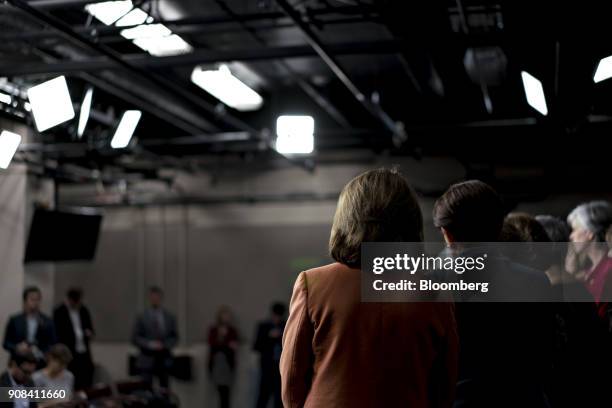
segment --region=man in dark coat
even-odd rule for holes
[[[23,311],[11,317],[8,322],[5,331],[3,346],[5,350],[12,354],[19,353],[33,353],[41,367],[44,362],[44,356],[51,346],[56,343],[56,334],[53,320],[40,311],[40,305],[42,297],[41,292],[37,287],[32,286],[25,289],[23,293]]]
[[[91,354],[90,345],[90,341],[94,335],[94,331],[91,316],[89,310],[82,304],[82,291],[78,288],[72,288],[68,290],[65,302],[58,306],[54,312],[54,319],[57,335],[58,342],[66,345],[72,353],[73,358],[68,368],[72,372],[75,377],[75,390],[83,390],[89,388],[92,384],[93,371],[94,367]]]
[[[169,374],[172,363],[172,350],[178,342],[178,336],[176,320],[173,314],[163,307],[163,291],[158,287],[151,287],[149,291],[149,301],[150,307],[137,317],[133,330],[132,343],[141,350],[137,365],[141,374],[146,381],[152,384],[153,377],[158,377],[160,388],[169,388]]]

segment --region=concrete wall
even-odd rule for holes
[[[4,326],[9,316],[20,308],[24,277],[23,259],[25,238],[25,211],[26,177],[25,168],[21,166],[11,166],[10,169],[0,173],[0,258],[2,263],[0,269],[0,325],[4,331]],[[6,361],[6,353],[0,353],[0,367],[5,367]]]
[[[1,262],[0,271],[0,326],[3,330],[8,317],[21,308],[21,295],[24,285],[24,271],[23,262],[26,234],[25,230],[27,214],[26,210],[27,192],[27,170],[24,164],[12,163],[8,169],[0,170],[0,258]],[[21,134],[24,141],[28,139],[29,133],[25,127],[0,118],[0,130],[8,130]],[[0,355],[0,369],[6,366],[6,355],[3,351]]]

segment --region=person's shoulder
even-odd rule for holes
[[[65,303],[61,303],[57,305],[53,311],[53,315],[68,315],[69,313],[68,307],[67,307]]]
[[[301,273],[296,281],[295,288],[301,287],[309,293],[321,290],[325,293],[343,288],[347,289],[356,286],[360,280],[360,270],[352,268],[346,265],[336,262],[307,270]]]
[[[74,381],[74,374],[70,371],[66,369],[65,368],[63,376],[65,380],[70,381]]]
[[[306,279],[330,277],[336,274],[340,274],[349,272],[353,270],[353,269],[343,264],[336,262],[313,268],[302,272]]]
[[[42,370],[37,370],[39,371],[34,372],[31,376],[32,381],[36,384],[42,384],[46,378],[46,376]]]
[[[163,312],[166,317],[173,319],[175,318],[175,315],[169,310],[165,308],[163,308]]]
[[[53,321],[53,319],[49,316],[43,313],[40,313],[40,317],[44,322],[48,323]]]
[[[612,270],[612,257],[608,256],[605,256],[602,261],[601,263],[606,270]]]
[[[25,319],[25,315],[23,312],[20,312],[10,315],[9,320],[11,322],[13,322],[20,319]]]

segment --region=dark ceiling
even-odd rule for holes
[[[612,84],[605,82],[594,84],[592,78],[599,59],[612,54],[609,7],[587,2],[568,5],[550,1],[512,1],[228,0],[156,0],[133,2],[180,35],[195,49],[189,54],[167,57],[151,57],[119,35],[119,30],[91,19],[82,7],[93,0],[10,0],[0,7],[0,75],[24,88],[62,73],[67,76],[74,101],[79,100],[87,85],[95,86],[94,111],[84,139],[76,142],[72,122],[39,134],[40,143],[25,152],[94,169],[107,165],[126,166],[126,156],[150,163],[149,172],[162,165],[205,167],[219,157],[280,159],[270,146],[276,116],[287,113],[311,114],[316,120],[316,152],[305,165],[311,166],[331,153],[371,152],[375,154],[453,156],[475,172],[491,170],[495,165],[535,166],[554,175],[559,186],[576,175],[576,167],[584,172],[609,173],[610,154],[607,146],[612,122]],[[189,81],[191,70],[198,64],[240,61],[258,76],[258,91],[264,98],[264,106],[256,112],[242,113],[227,107]],[[126,109],[141,109],[144,113],[133,144],[125,151],[113,151],[107,144],[120,112]],[[542,80],[550,113],[546,118],[527,105],[520,77],[523,69]],[[292,163],[303,166],[304,159],[294,159]]]

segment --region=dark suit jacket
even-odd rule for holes
[[[287,408],[313,408],[346,407],[354,408],[389,407],[434,408],[449,407],[452,402],[455,387],[458,344],[453,307],[453,303],[371,303],[361,302],[361,271],[338,263],[301,272],[295,284],[290,306],[290,314],[285,327],[280,365],[283,404]]]
[[[76,339],[67,304],[62,304],[55,309],[54,314],[54,320],[58,342],[65,344],[74,354],[76,350]],[[87,330],[93,331],[93,327],[91,317],[89,311],[85,306],[81,306],[79,310],[80,319],[83,332]],[[88,336],[84,336],[84,340],[87,351],[89,354],[90,349]]]
[[[15,352],[17,344],[27,339],[27,321],[24,313],[20,313],[10,318],[6,326],[3,345],[4,349],[11,353]],[[44,353],[48,351],[51,346],[57,343],[55,329],[53,320],[40,312],[36,337],[36,346]]]
[[[164,322],[163,333],[158,336],[157,329],[157,324],[155,320],[155,315],[151,309],[147,309],[138,316],[133,329],[132,338],[132,343],[144,352],[150,352],[148,343],[153,340],[158,340],[162,341],[166,350],[168,351],[175,347],[178,341],[178,335],[176,321],[175,317],[166,309],[162,309]]]
[[[467,281],[493,281],[499,292],[494,295],[499,299],[523,298],[527,301],[503,302],[482,301],[494,291],[493,287],[488,294],[479,294],[461,298],[456,304],[456,316],[460,341],[459,376],[455,408],[480,407],[547,407],[544,396],[545,382],[550,374],[554,344],[554,303],[534,302],[538,299],[544,300],[548,296],[552,299],[552,288],[544,273],[513,262],[502,256],[489,254],[485,270],[473,273],[467,272],[459,277]],[[478,256],[478,249],[465,251],[463,255]]]
[[[4,372],[0,377],[0,387],[5,388],[5,387],[9,388],[13,386],[9,376],[8,372]],[[9,402],[0,402],[0,408],[13,408],[15,403]],[[26,387],[35,387],[34,383],[30,380],[27,384],[23,385]],[[34,401],[29,403],[30,408],[35,408],[38,406]]]

